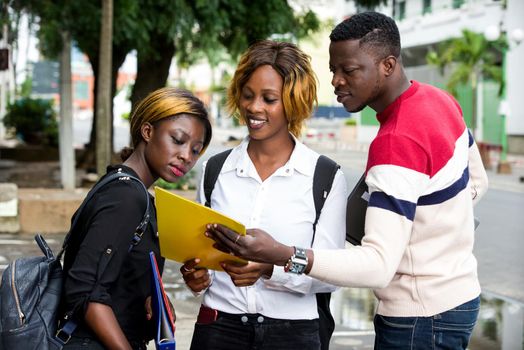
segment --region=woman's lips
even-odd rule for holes
[[[182,177],[185,173],[185,171],[175,166],[170,166],[170,168],[173,173],[176,177]]]
[[[262,120],[258,119],[248,118],[248,124],[251,129],[259,129],[263,127],[263,126],[266,122],[266,120]]]

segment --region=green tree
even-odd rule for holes
[[[62,51],[62,33],[68,32],[79,49],[87,55],[94,75],[94,110],[93,124],[87,156],[83,163],[93,165],[95,161],[94,148],[96,137],[96,131],[97,109],[98,105],[96,92],[98,87],[100,35],[101,21],[101,2],[97,0],[74,1],[62,0],[3,0],[3,7],[7,9],[2,14],[1,21],[9,21],[13,18],[19,18],[21,13],[29,14],[31,20],[38,25],[39,48],[43,55],[51,59],[57,59]],[[136,21],[138,1],[129,0],[114,0],[115,11],[113,20],[119,24],[114,27],[112,44],[111,87],[111,105],[110,112],[112,121],[112,100],[116,92],[116,80],[119,69],[128,53],[133,49],[135,41],[133,36],[136,31]],[[110,130],[110,136],[114,135]]]
[[[201,56],[213,57],[218,50],[227,50],[234,58],[253,41],[266,38],[275,33],[290,33],[298,37],[306,35],[318,28],[319,23],[314,13],[308,12],[300,16],[296,16],[286,0],[268,0],[264,1],[236,0],[205,1],[201,0],[114,0],[114,18],[112,76],[112,97],[116,91],[116,81],[118,70],[129,52],[136,49],[138,61],[136,82],[130,98],[133,104],[153,90],[165,85],[173,56],[176,56],[181,64],[189,64]],[[13,14],[23,11],[33,14],[39,25],[39,36],[42,50],[49,58],[56,58],[61,51],[61,31],[69,31],[78,48],[88,56],[95,78],[95,92],[98,85],[99,51],[101,8],[99,0],[70,1],[64,0],[3,0],[11,6]],[[93,125],[96,125],[98,102],[95,97]],[[94,145],[96,138],[96,128],[92,128],[90,145]]]
[[[176,56],[179,64],[188,65],[202,57],[214,58],[218,52],[227,51],[233,60],[254,41],[267,38],[274,34],[289,34],[296,38],[304,37],[320,27],[316,15],[310,11],[296,15],[287,0],[266,0],[262,1],[242,0],[114,0],[114,17],[112,49],[113,56],[111,69],[112,97],[116,94],[116,80],[119,69],[128,53],[137,50],[137,75],[131,96],[131,101],[133,105],[151,91],[165,85],[173,56]],[[61,51],[61,32],[68,31],[78,48],[87,55],[95,77],[94,91],[98,86],[101,2],[97,0],[72,1],[64,0],[2,0],[10,9],[11,17],[24,11],[32,16],[39,25],[40,49],[50,58],[56,58]],[[354,0],[358,5],[374,6],[386,0]],[[92,127],[89,147],[92,151],[96,138],[96,128]],[[93,126],[96,125],[98,104],[95,94]],[[85,162],[94,164],[93,152]]]
[[[154,7],[142,7],[138,25],[142,30],[138,40],[137,51],[137,75],[130,102],[134,105],[151,91],[165,85],[173,56],[177,57],[178,64],[189,65],[203,57],[207,57],[211,64],[226,50],[234,59],[254,41],[267,38],[276,33],[289,33],[296,37],[302,37],[319,28],[319,21],[311,11],[297,16],[286,0],[267,0],[263,1],[237,0],[208,1],[204,0],[174,2],[169,0],[157,0]]]
[[[472,106],[471,126],[474,132],[477,126],[477,104],[478,84],[479,80],[485,78],[492,79],[500,85],[499,94],[502,93],[504,83],[501,63],[502,53],[507,44],[506,40],[503,38],[493,42],[488,41],[483,34],[476,33],[469,30],[463,30],[461,37],[455,38],[439,43],[436,50],[430,51],[426,58],[428,63],[438,67],[442,76],[449,67],[450,73],[447,84],[447,88],[453,95],[457,96],[457,87],[463,84],[470,84],[472,91]]]

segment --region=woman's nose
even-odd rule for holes
[[[190,148],[187,144],[186,146],[182,147],[179,152],[178,155],[179,159],[183,160],[186,163],[191,163],[193,154],[192,156],[191,146]]]
[[[262,106],[261,99],[257,98],[254,98],[247,106],[247,108],[248,112],[253,113],[255,113],[261,110],[262,108]]]

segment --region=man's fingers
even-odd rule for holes
[[[219,243],[214,243],[213,245],[213,249],[214,248],[228,254],[230,253],[231,249]]]
[[[225,226],[218,224],[212,224],[207,226],[209,228],[219,235],[216,236],[220,237],[220,235],[225,238],[230,242],[234,244],[237,238],[238,234],[238,233],[232,230]],[[225,244],[225,242],[227,240],[223,240]]]

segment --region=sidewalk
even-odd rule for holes
[[[489,181],[489,188],[492,189],[504,190],[508,191],[524,193],[524,155],[507,154],[507,159],[511,167],[512,173],[510,174],[498,174],[495,169],[487,170]]]

